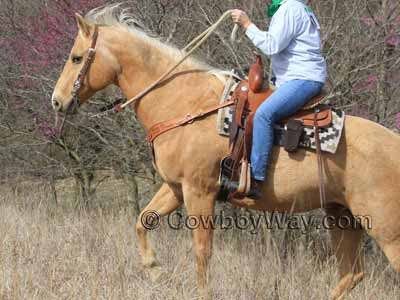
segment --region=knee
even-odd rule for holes
[[[390,263],[396,272],[400,273],[400,240],[399,242],[393,243],[387,246],[383,247],[383,249]]]
[[[196,257],[199,262],[202,262],[206,263],[211,257],[212,252],[210,248],[210,247],[205,246],[201,245],[196,247],[195,252]]]
[[[139,236],[140,235],[144,234],[146,230],[141,221],[141,215],[139,215],[139,217],[137,221],[135,226],[136,232]]]
[[[393,265],[395,271],[400,274],[400,261],[396,263]]]
[[[276,119],[275,115],[276,115],[274,111],[268,107],[261,107],[256,111],[254,119],[254,123],[257,124],[263,123],[272,124],[277,120],[274,119]]]

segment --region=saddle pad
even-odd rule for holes
[[[345,114],[343,110],[333,109],[332,114],[332,126],[325,128],[320,128],[320,132],[321,150],[332,154],[336,153],[343,131],[345,119]],[[232,107],[226,107],[218,111],[218,133],[223,136],[229,136],[229,129],[231,122],[232,124],[233,116]],[[300,143],[300,147],[308,149],[316,149],[314,132],[314,128],[310,127],[305,127]],[[278,145],[283,146],[283,138],[285,130],[285,127],[281,125],[275,125],[275,144]],[[230,90],[230,94],[232,94],[237,84],[236,82]],[[225,95],[229,101],[230,95]]]
[[[345,122],[345,112],[337,109],[333,109],[332,114],[332,126],[325,128],[320,128],[320,134],[321,150],[330,153],[335,154],[339,145],[341,138]],[[309,137],[310,148],[316,149],[314,132],[314,128],[309,128],[305,127],[306,136]]]
[[[229,136],[229,129],[231,122],[232,124],[233,116],[233,112],[232,107],[226,107],[222,109],[221,108],[218,112],[217,123],[217,131],[220,135],[225,136]],[[220,100],[220,104],[221,104],[230,100],[240,81],[235,78],[232,78],[232,77],[227,80],[224,91]]]
[[[343,110],[332,109],[332,125],[328,127],[324,128],[320,128],[320,136],[321,150],[328,153],[335,154],[339,145],[343,130],[344,126],[345,118],[345,114]],[[315,140],[314,128],[310,127],[305,127],[299,146],[303,148],[310,149],[316,149]],[[284,146],[284,134],[286,130],[284,126],[280,125],[275,125],[274,130],[274,143],[277,145]]]

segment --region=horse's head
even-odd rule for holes
[[[111,84],[115,81],[117,74],[117,64],[110,54],[102,34],[103,29],[86,21],[83,17],[78,14],[76,16],[79,31],[69,57],[65,65],[62,73],[55,87],[52,99],[52,105],[54,109],[59,112],[74,110],[83,103],[96,92]],[[90,58],[89,50],[93,45],[96,52],[91,62],[89,64]],[[80,84],[76,87],[74,93],[74,84],[79,83],[79,77],[82,77]],[[75,105],[73,109],[69,109],[71,105]],[[88,69],[85,71],[85,65]]]

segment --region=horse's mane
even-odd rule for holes
[[[135,17],[130,8],[124,8],[122,3],[117,3],[103,6],[93,9],[86,14],[85,18],[88,22],[102,26],[109,26],[118,27],[128,32],[138,38],[142,39],[141,47],[148,47],[152,49],[157,49],[161,51],[163,55],[169,58],[173,61],[177,61],[183,57],[184,53],[174,46],[167,43],[156,37]],[[226,73],[226,71],[217,70],[204,63],[192,58],[191,58],[186,61],[185,65],[191,68],[204,70],[212,73],[222,80]]]

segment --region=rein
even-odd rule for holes
[[[124,103],[115,105],[114,107],[103,112],[90,116],[92,118],[100,118],[108,115],[112,113],[117,113],[122,111],[128,106],[138,100],[139,100],[153,90],[178,68],[182,63],[192,55],[194,51],[198,49],[210,36],[211,34],[215,32],[225,19],[230,16],[233,10],[228,10],[221,16],[217,22],[212,25],[198,36],[195,38],[184,48],[182,50],[185,54],[178,62],[167,71],[157,80],[137,95]],[[231,36],[231,42],[235,42],[239,26],[235,23]]]
[[[109,115],[111,113],[117,113],[123,110],[129,105],[142,98],[158,86],[170,75],[204,43],[209,38],[211,34],[215,32],[225,19],[230,16],[233,10],[227,10],[219,19],[219,20],[195,38],[184,48],[182,50],[185,54],[180,60],[151,85],[134,97],[128,100],[124,104],[119,103],[113,107],[97,114],[89,116],[91,118],[98,118]],[[88,53],[86,61],[73,85],[72,94],[72,100],[66,111],[61,123],[59,131],[59,137],[61,137],[66,119],[69,113],[80,106],[79,92],[82,90],[84,80],[91,65],[94,59],[96,51],[96,45],[98,37],[98,25],[95,25],[95,29],[93,34],[91,47],[88,49]],[[228,102],[207,109],[205,112],[201,111],[197,113],[187,115],[183,118],[166,121],[156,124],[154,128],[151,128],[148,138],[149,143],[151,144],[155,138],[165,132],[177,127],[185,125],[193,122],[197,119],[223,108],[231,105],[234,103]],[[231,36],[231,42],[235,42],[239,26],[235,23]],[[56,127],[58,127],[59,119],[59,115],[57,112],[56,117]]]

